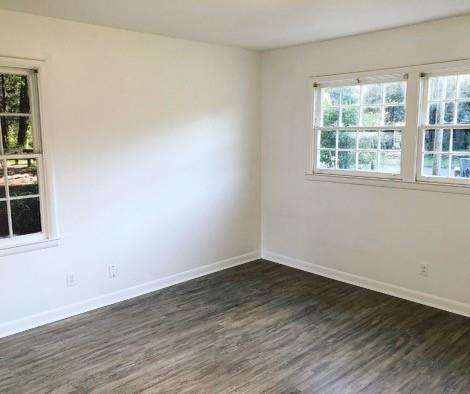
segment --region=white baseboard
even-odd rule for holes
[[[164,288],[193,279],[212,273],[249,262],[260,258],[260,251],[256,251],[223,260],[186,271],[155,280],[90,299],[85,300],[80,302],[44,312],[9,322],[0,324],[0,338],[70,317],[99,308],[136,297]]]
[[[453,300],[440,297],[410,289],[360,276],[329,268],[297,259],[267,251],[262,251],[262,258],[273,262],[329,278],[365,288],[418,303],[458,314],[465,316],[470,317],[470,305]]]

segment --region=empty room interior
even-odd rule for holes
[[[470,0],[0,0],[0,363],[0,393],[470,393],[470,63]]]

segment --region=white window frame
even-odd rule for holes
[[[311,116],[308,121],[307,155],[305,175],[307,180],[369,185],[374,186],[411,189],[449,193],[455,193],[470,194],[470,182],[466,179],[456,178],[455,180],[450,178],[425,177],[421,175],[423,140],[426,113],[424,109],[427,85],[425,79],[430,75],[447,75],[454,73],[470,72],[470,59],[409,66],[405,67],[374,70],[332,75],[314,76],[308,78],[309,104]],[[371,82],[386,82],[386,78],[395,78],[401,75],[407,75],[406,104],[406,113],[405,126],[402,130],[401,174],[396,176],[371,172],[323,169],[317,168],[317,133],[315,127],[318,123],[319,117],[319,89],[315,89],[315,85],[331,86],[335,85],[346,86],[357,80]],[[470,125],[460,125],[464,128],[470,128]],[[389,129],[399,129],[393,127]]]
[[[387,130],[398,130],[402,132],[402,137],[406,126],[406,118],[404,126],[365,126],[335,127],[323,127],[321,124],[321,89],[325,87],[346,86],[373,84],[392,83],[407,80],[407,75],[399,74],[394,75],[376,76],[363,76],[359,78],[335,81],[315,82],[313,85],[314,102],[313,107],[313,139],[314,147],[313,172],[320,174],[328,174],[337,175],[356,176],[387,179],[401,179],[401,170],[399,174],[356,170],[328,169],[318,167],[318,160],[319,140],[318,136],[320,131],[329,129],[340,131]],[[406,107],[406,97],[405,99],[405,109]],[[358,152],[356,145],[356,155]]]
[[[40,88],[44,81],[46,71],[45,62],[41,60],[29,59],[22,59],[7,57],[0,57],[0,72],[26,75],[28,79],[30,100],[30,117],[33,130],[34,152],[30,154],[8,155],[2,155],[3,159],[12,159],[33,158],[37,160],[38,181],[41,221],[41,233],[17,236],[0,239],[0,257],[13,254],[56,246],[59,240],[53,189],[53,174],[48,150],[49,140],[43,130],[42,123],[45,112]],[[11,222],[9,226],[11,232]]]
[[[470,129],[470,124],[438,124],[428,125],[429,84],[429,79],[433,77],[448,76],[462,74],[470,74],[470,66],[465,67],[451,68],[446,71],[442,70],[434,72],[423,73],[422,78],[422,83],[423,85],[422,92],[421,112],[419,128],[418,155],[417,159],[418,167],[417,180],[421,182],[428,182],[448,184],[454,184],[462,186],[470,187],[470,178],[460,178],[433,176],[429,176],[422,174],[424,146],[424,141],[425,131],[428,129],[454,130],[459,129]],[[451,133],[450,149],[452,149],[452,137],[453,133]],[[457,104],[455,110],[457,112]],[[451,150],[448,154],[452,154]]]

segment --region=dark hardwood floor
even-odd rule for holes
[[[185,393],[190,392],[219,393],[243,392],[372,393],[392,392],[417,393],[470,393],[470,319],[264,261],[258,261],[200,278],[147,295],[9,337],[0,340],[0,393],[82,392],[120,393],[153,392]]]

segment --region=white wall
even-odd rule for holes
[[[44,108],[48,116],[43,123],[43,132],[52,143],[49,153],[53,159],[58,222],[61,239],[59,247],[0,258],[0,324],[9,322],[223,260],[258,250],[260,243],[260,211],[259,54],[244,50],[87,25],[23,14],[0,11],[0,56],[46,59],[46,81],[42,88]],[[65,287],[65,274],[69,271],[76,273],[77,286],[70,288]],[[118,265],[119,278],[108,280],[107,266],[111,263]]]
[[[470,305],[470,197],[463,195],[308,181],[303,177],[306,166],[308,122],[310,115],[310,100],[307,84],[308,76],[350,72],[470,58],[470,15],[420,25],[266,52],[262,56],[262,241],[264,251],[414,290],[457,301]],[[418,264],[422,262],[430,263],[430,276],[425,278],[418,275]]]

